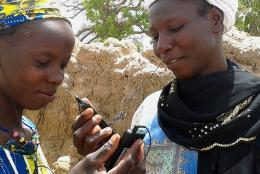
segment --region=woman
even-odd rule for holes
[[[260,126],[260,79],[245,71],[232,61],[226,59],[223,54],[222,39],[223,32],[228,31],[235,21],[235,16],[238,4],[237,0],[152,0],[149,5],[149,12],[150,32],[153,39],[154,52],[175,75],[173,81],[167,85],[163,89],[148,96],[137,110],[133,119],[132,125],[140,124],[148,126],[151,133],[152,145],[146,161],[147,173],[168,174],[172,173],[201,174],[213,174],[217,173],[226,174],[253,174],[260,173],[260,142],[259,138]],[[96,144],[100,141],[100,134],[103,136],[108,135],[100,131],[100,133],[85,137],[85,144],[91,145]],[[145,144],[149,144],[149,136],[144,138]],[[86,152],[94,150],[89,148]]]
[[[56,91],[63,81],[65,68],[70,59],[75,40],[70,23],[51,4],[48,0],[0,0],[0,7],[0,103],[1,107],[0,112],[0,174],[52,173],[48,166],[39,144],[39,137],[36,126],[27,118],[21,115],[24,109],[31,109],[33,110],[43,108],[49,103],[54,100]],[[96,153],[90,154],[74,167],[71,173],[99,173],[96,166],[100,161],[105,160],[104,155],[111,156],[118,144],[119,136],[115,135]],[[131,165],[122,162],[109,172],[112,173],[119,173],[117,168],[126,168]],[[141,144],[137,142],[135,146],[130,151],[134,153],[139,150]],[[132,160],[132,157],[126,157],[125,161]],[[96,159],[97,162],[90,161],[90,157]]]

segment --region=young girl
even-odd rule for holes
[[[22,115],[24,109],[31,109],[33,110],[42,108],[55,99],[55,93],[63,81],[65,68],[70,59],[74,43],[74,35],[70,24],[67,19],[60,15],[59,11],[53,7],[49,0],[0,0],[0,107],[0,174],[23,174],[52,173],[47,163],[39,144],[39,136],[37,130],[37,126],[28,119]],[[108,143],[103,146],[102,151],[86,156],[78,165],[73,168],[71,173],[95,173],[96,167],[90,157],[94,157],[98,160],[107,160],[103,156],[110,156],[115,150],[119,141],[119,135],[114,135]],[[127,168],[128,162],[124,164],[120,165],[123,168]],[[115,168],[110,171],[116,174],[118,169]],[[137,146],[131,151],[135,151],[140,146]]]

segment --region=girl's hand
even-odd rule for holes
[[[95,151],[101,147],[107,140],[111,135],[113,130],[109,127],[102,129],[101,128],[98,124],[101,122],[102,118],[100,115],[93,115],[94,112],[92,108],[87,108],[89,109],[84,110],[77,118],[74,123],[72,128],[73,130],[73,141],[74,145],[77,149],[78,153],[82,155],[86,155]],[[82,100],[84,100],[90,103],[86,98]]]
[[[131,174],[145,174],[145,170],[144,155],[144,149],[143,142],[142,140],[138,140],[133,144],[124,157],[116,166],[109,171],[108,172],[104,166],[105,162],[109,159],[116,150],[119,144],[120,135],[116,134],[112,136],[108,142],[104,144],[101,148],[94,152],[89,154],[81,161],[75,166],[72,169],[70,173],[73,174],[126,174],[124,173]]]

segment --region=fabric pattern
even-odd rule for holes
[[[145,99],[136,112],[133,119],[132,123],[132,127],[135,125],[143,125],[147,126],[151,134],[152,145],[149,152],[147,156],[146,165],[146,174],[197,174],[198,152],[190,150],[171,141],[167,137],[163,131],[160,127],[158,122],[157,109],[157,105],[158,101],[161,91],[159,91],[152,94]],[[149,134],[146,134],[144,140],[146,149],[148,149],[150,142]]]
[[[49,18],[56,18],[67,19],[60,14],[59,10],[56,7],[55,9],[55,5],[54,1],[48,0],[0,0],[0,29],[4,29],[8,28],[30,21]]]
[[[35,169],[36,164],[38,167],[38,174],[48,174],[52,173],[49,169],[48,164],[43,154],[41,147],[39,145],[36,153],[32,155],[23,155],[9,151],[6,149],[0,146],[0,174],[33,174]],[[23,124],[33,131],[34,129],[35,131],[35,125],[28,118],[24,117],[23,118]]]

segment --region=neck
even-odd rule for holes
[[[5,95],[0,95],[0,126],[10,130],[15,129],[17,130],[22,128],[22,116],[23,108],[13,101],[10,97],[6,97]]]
[[[212,50],[212,51],[208,56],[212,57],[211,58],[210,64],[208,64],[208,67],[211,67],[207,69],[206,70],[203,74],[200,75],[206,75],[222,71],[226,71],[228,68],[227,62],[225,57],[224,54],[223,50],[222,43],[218,43],[220,44],[216,44],[219,46]]]

